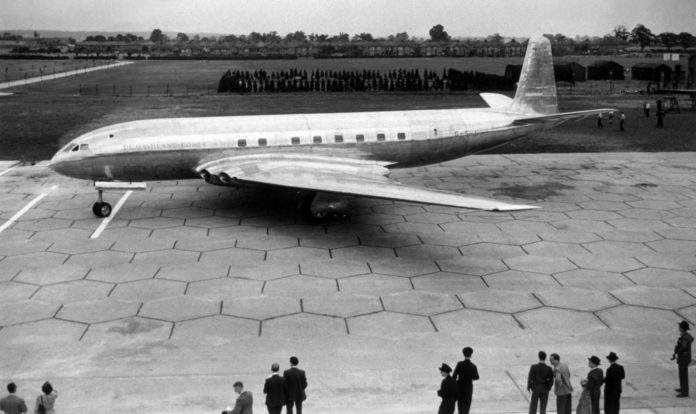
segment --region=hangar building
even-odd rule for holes
[[[587,79],[590,80],[624,80],[624,67],[621,65],[613,61],[595,61],[594,63],[588,66]]]

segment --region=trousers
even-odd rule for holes
[[[470,409],[472,402],[472,392],[461,392],[460,390],[460,394],[457,400],[458,414],[469,414]]]
[[[533,391],[531,398],[529,412],[531,414],[536,414],[537,410],[537,404],[539,407],[539,414],[546,414],[546,409],[548,400],[549,392],[539,392]]]
[[[689,382],[688,371],[689,363],[682,364],[678,364],[679,370],[679,378],[681,394],[684,395],[689,395]]]
[[[302,414],[302,400],[298,400],[294,401],[289,401],[286,406],[287,410],[286,409],[287,414],[293,414],[293,405],[295,406],[297,414]]]
[[[572,414],[572,394],[571,393],[563,395],[556,396],[557,414]]]
[[[605,414],[618,414],[620,410],[620,394],[613,395],[605,393],[604,404],[604,410]]]

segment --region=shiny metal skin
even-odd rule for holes
[[[182,118],[143,120],[107,126],[78,137],[53,157],[49,166],[60,174],[81,179],[104,181],[143,181],[185,179],[201,177],[210,184],[239,186],[271,185],[347,195],[357,195],[489,210],[509,210],[534,208],[464,195],[404,186],[388,178],[390,169],[426,165],[454,159],[495,147],[574,118],[589,116],[607,109],[558,114],[550,41],[543,36],[530,39],[518,88],[514,99],[498,94],[481,94],[490,108],[371,112]]]

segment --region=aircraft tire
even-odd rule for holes
[[[319,210],[312,213],[311,213],[314,219],[320,221],[327,219],[328,215],[328,211],[326,210]]]
[[[107,217],[111,214],[112,208],[112,207],[109,203],[103,202],[95,202],[92,207],[92,210],[96,217]]]

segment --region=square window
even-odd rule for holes
[[[240,147],[246,147],[246,139],[239,139],[237,144],[239,148]]]
[[[313,138],[313,142],[316,144],[321,144],[322,142],[322,137],[320,136],[314,136]]]
[[[258,145],[261,146],[266,146],[267,144],[267,139],[265,138],[259,138],[258,141]]]
[[[300,143],[300,138],[298,137],[292,137],[291,140],[291,144],[294,145],[299,145]]]
[[[335,135],[334,138],[335,142],[338,143],[342,143],[343,141],[343,135]]]
[[[385,134],[383,133],[378,133],[377,136],[377,141],[385,141],[386,137],[385,139]]]
[[[400,140],[405,140],[406,138],[406,134],[402,132],[399,132],[397,135],[397,139]]]
[[[357,134],[356,137],[356,142],[364,142],[364,135],[362,134]]]

